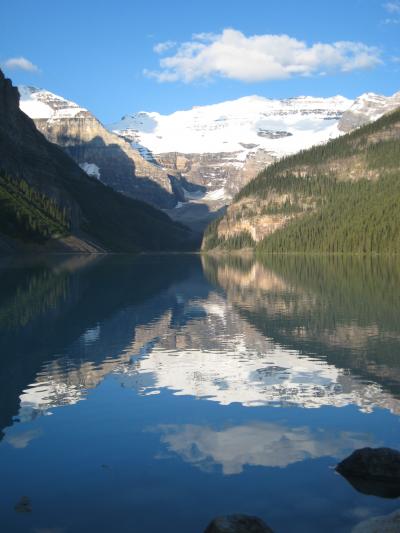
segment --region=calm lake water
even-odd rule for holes
[[[332,468],[353,450],[365,446],[400,447],[400,267],[396,262],[367,259],[276,257],[257,262],[250,258],[209,258],[175,255],[130,257],[55,257],[33,261],[3,260],[0,264],[0,528],[1,532],[64,533],[74,532],[201,533],[214,515],[238,512],[259,515],[277,532],[346,532],[369,517],[387,514],[400,507],[400,502],[359,492]]]

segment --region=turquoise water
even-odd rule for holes
[[[397,501],[359,492],[333,470],[338,461],[358,447],[383,445],[399,448],[400,378],[400,268],[396,262],[371,259],[270,258],[259,261],[249,258],[203,258],[187,255],[129,257],[56,257],[31,260],[4,260],[0,265],[0,475],[0,530],[6,532],[65,533],[74,532],[201,532],[215,515],[238,512],[262,517],[276,532],[345,532],[369,517],[387,514],[400,507]],[[27,496],[29,512],[22,512],[17,503]]]

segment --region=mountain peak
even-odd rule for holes
[[[324,141],[335,135],[335,124],[346,110],[352,105],[353,101],[341,96],[327,98],[307,96],[285,99],[272,99],[257,95],[250,95],[233,100],[202,106],[197,106],[187,110],[180,110],[168,115],[142,112],[126,115],[120,121],[109,126],[111,130],[122,134],[128,130],[136,135],[136,141],[156,154],[173,152],[186,153],[241,153],[243,162],[249,152],[261,149],[282,156]]]
[[[18,86],[18,90],[20,95],[20,106],[23,112],[34,119],[49,119],[72,118],[86,116],[89,112],[75,103],[55,94],[43,89],[32,86],[23,86]]]
[[[350,131],[367,123],[376,120],[385,114],[391,112],[400,106],[400,91],[390,96],[379,95],[373,92],[366,92],[357,97],[350,108],[344,113],[339,125],[339,130],[346,132]]]

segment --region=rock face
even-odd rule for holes
[[[158,165],[148,161],[126,141],[105,129],[102,125],[90,112],[74,103],[50,92],[32,87],[20,86],[19,91],[21,96],[20,105],[21,109],[34,120],[36,126],[46,137],[49,141],[59,145],[76,161],[87,174],[95,177],[105,184],[129,196],[146,201],[160,208],[166,208],[176,206],[177,199],[171,182],[171,178],[166,171]]]
[[[336,124],[346,109],[351,106],[352,101],[342,97],[325,98],[302,97],[283,100],[274,100],[256,96],[250,96],[233,101],[176,112],[170,115],[142,112],[125,116],[118,122],[110,125],[109,129],[126,139],[150,161],[156,161],[169,172],[183,178],[196,189],[190,194],[185,190],[178,208],[187,203],[185,213],[192,215],[191,207],[196,208],[200,204],[207,207],[209,212],[214,213],[231,202],[235,194],[251,179],[267,166],[281,157],[327,140],[340,134]]]
[[[396,481],[400,484],[400,452],[389,448],[377,448],[375,449],[367,447],[353,452],[352,454],[337,465],[336,470],[342,475],[347,478],[359,478],[370,479],[380,481]]]
[[[342,117],[339,121],[338,126],[339,130],[346,133],[375,120],[376,120],[386,113],[393,111],[400,106],[400,92],[396,92],[393,96],[387,97],[373,93],[366,93],[357,98],[348,110],[343,113]]]
[[[201,229],[231,203],[237,192],[269,164],[283,157],[324,142],[378,118],[400,104],[400,93],[387,97],[367,93],[354,101],[338,96],[330,98],[302,97],[279,100],[253,96],[165,115],[143,112],[124,116],[120,121],[110,125],[108,132],[91,113],[76,104],[48,91],[21,86],[21,109],[34,120],[39,130],[51,141],[59,145],[88,173],[120,192],[166,210],[170,217]]]
[[[273,533],[272,531],[260,518],[252,516],[237,514],[232,515],[222,516],[216,518],[209,524],[204,533]]]
[[[23,179],[35,192],[43,195],[60,209],[67,213],[70,242],[66,246],[67,250],[100,251],[108,250],[129,252],[141,250],[179,249],[182,244],[193,238],[192,233],[185,228],[172,222],[165,214],[145,203],[129,198],[110,189],[96,179],[87,175],[61,148],[50,142],[39,132],[34,122],[19,109],[19,92],[0,70],[0,152],[1,170],[13,180]],[[6,240],[11,234],[4,223],[0,230],[0,250],[11,249],[14,245]],[[67,112],[78,119],[82,112],[77,105]],[[29,243],[19,242],[25,250]],[[3,249],[3,241],[7,245]]]
[[[360,523],[352,529],[352,533],[398,533],[400,530],[400,510],[398,510],[388,515],[376,517],[371,518]]]
[[[293,194],[288,193],[282,194],[277,194],[271,193],[268,197],[262,200],[254,197],[233,203],[229,206],[225,215],[218,225],[218,237],[227,239],[244,232],[246,232],[250,234],[254,242],[258,242],[275,231],[281,228],[297,215],[295,214],[272,213],[269,206],[282,206],[287,202],[294,202]],[[313,198],[304,198],[300,201],[306,208],[313,205]]]
[[[22,175],[27,182],[42,193],[54,199],[58,205],[68,210],[72,229],[76,229],[79,225],[81,220],[81,210],[70,193],[56,184],[51,177],[58,174],[62,181],[64,175],[70,171],[73,176],[76,172],[81,175],[80,169],[74,164],[72,169],[70,163],[70,158],[61,153],[59,149],[50,145],[45,140],[38,132],[33,122],[19,111],[19,93],[17,88],[12,85],[11,80],[5,78],[0,70],[0,159],[2,169],[13,175]],[[64,168],[60,172],[60,165],[64,164]]]
[[[157,161],[168,171],[176,175],[183,176],[188,183],[195,185],[194,192],[184,190],[184,200],[208,205],[213,210],[218,209],[226,205],[242,187],[260,171],[274,161],[275,157],[266,151],[259,149],[248,154],[243,164],[239,165],[237,159],[241,154],[237,152],[205,153],[186,154],[175,152],[157,154]]]
[[[252,96],[165,115],[153,112],[142,112],[125,116],[118,122],[110,125],[109,129],[126,139],[150,162],[157,162],[170,173],[182,177],[194,187],[194,192],[181,191],[183,197],[177,205],[177,211],[169,211],[170,216],[183,221],[215,218],[215,214],[232,202],[235,195],[244,185],[268,165],[280,158],[324,142],[378,118],[400,104],[400,94],[388,97],[366,93],[353,102],[340,96],[329,98],[301,97],[282,100],[274,100],[256,96]],[[199,209],[199,205],[206,209]]]

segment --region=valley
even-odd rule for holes
[[[133,2],[128,0],[109,2],[45,1],[1,3],[0,58],[0,467],[3,489],[0,501],[0,533],[392,533],[400,531],[400,50],[399,46],[400,0],[272,1]]]
[[[335,138],[376,119],[400,105],[400,93],[387,97],[366,93],[353,101],[344,97],[320,98],[305,96],[281,100],[270,99],[258,96],[251,96],[165,115],[154,112],[140,112],[125,116],[119,121],[105,127],[90,112],[71,101],[45,90],[23,86],[19,88],[21,96],[21,109],[33,119],[37,127],[50,141],[60,145],[86,172],[118,191],[131,197],[145,201],[164,211],[172,218],[200,232],[214,219],[222,215],[237,193],[260,172],[279,159]]]

